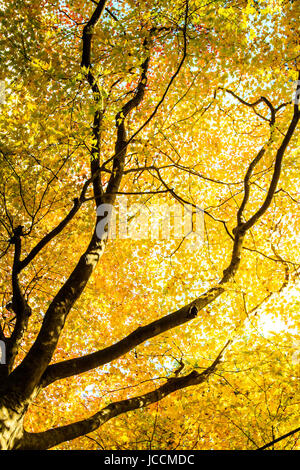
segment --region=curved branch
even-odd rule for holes
[[[197,315],[198,311],[203,309],[209,303],[213,301],[225,291],[223,285],[230,281],[236,273],[240,263],[241,251],[245,234],[256,222],[266,210],[270,204],[273,197],[280,174],[283,155],[296,127],[299,117],[298,108],[295,104],[294,115],[285,138],[278,151],[273,175],[266,200],[268,204],[264,203],[263,205],[249,221],[243,224],[237,225],[233,231],[234,237],[231,260],[228,266],[223,272],[223,276],[218,285],[212,288],[207,292],[191,303],[175,312],[160,319],[134,332],[126,338],[112,346],[103,350],[84,357],[67,361],[61,365],[52,365],[52,373],[56,366],[58,378],[65,377],[80,373],[96,367],[106,361],[112,360],[128,351],[133,347],[149,338],[153,337],[169,329],[189,321]],[[52,379],[49,376],[45,383],[50,383],[56,380],[55,373]]]
[[[18,273],[22,270],[33,260],[44,247],[64,229],[73,218],[78,211],[83,201],[84,194],[82,197],[74,199],[74,203],[72,208],[62,221],[39,241],[25,258],[19,262],[18,269]]]
[[[223,287],[219,286],[213,288],[192,302],[176,311],[169,314],[142,327],[140,327],[118,342],[102,350],[80,357],[49,365],[46,370],[41,380],[41,386],[45,387],[57,380],[80,374],[110,362],[118,358],[144,342],[167,331],[194,319],[200,311],[224,292]]]
[[[187,375],[179,377],[173,377],[167,380],[167,382],[154,390],[143,395],[112,403],[87,419],[64,426],[51,429],[47,431],[39,433],[25,433],[24,437],[20,445],[20,450],[31,450],[48,449],[66,441],[71,440],[91,432],[97,429],[111,419],[121,414],[134,410],[146,407],[161,400],[170,394],[178,390],[192,386],[198,385],[206,381],[209,377],[216,369],[222,358],[224,352],[230,343],[230,341],[228,341],[213,363],[201,373],[194,370]]]
[[[242,224],[242,220],[243,212],[249,199],[250,193],[250,179],[252,175],[253,171],[255,167],[259,162],[262,158],[265,153],[265,147],[262,147],[256,156],[251,162],[249,166],[246,174],[244,180],[244,196],[241,204],[237,213],[237,224],[240,225]]]
[[[251,218],[246,222],[242,226],[244,230],[249,230],[267,210],[271,203],[278,184],[281,172],[282,162],[285,151],[290,142],[292,138],[298,123],[299,119],[299,112],[298,105],[295,104],[293,116],[286,134],[278,150],[277,150],[274,168],[273,175],[269,187],[265,200],[261,206]],[[298,85],[299,91],[300,89],[300,85]]]
[[[234,92],[231,90],[225,88],[219,87],[219,89],[223,90],[230,94],[235,98],[241,103],[244,105],[253,109],[256,115],[257,115],[261,118],[266,121],[269,121],[271,125],[273,125],[275,121],[275,115],[278,110],[285,105],[285,104],[275,109],[271,102],[266,98],[267,97],[262,96],[254,102],[250,103],[246,101],[240,97]],[[271,113],[271,118],[269,119],[266,118],[256,111],[255,107],[261,103],[265,103],[268,107]]]
[[[236,273],[240,263],[240,257],[244,236],[244,234],[236,233],[234,240],[231,259],[229,265],[223,272],[223,276],[219,283],[213,287],[196,299],[178,310],[167,315],[147,325],[138,328],[126,337],[114,344],[102,350],[77,358],[72,359],[49,365],[41,379],[40,385],[45,387],[57,380],[82,373],[112,361],[123,355],[145,341],[167,331],[194,319],[200,311],[219,297],[225,290],[224,285],[231,280]]]

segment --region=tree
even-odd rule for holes
[[[187,0],[174,2],[122,1],[15,1],[5,1],[0,5],[2,78],[6,86],[5,102],[1,104],[1,253],[2,283],[0,393],[0,440],[2,449],[48,449],[59,445],[109,448],[257,448],[286,434],[290,440],[280,440],[281,446],[297,446],[297,396],[297,302],[299,265],[296,239],[299,222],[294,215],[297,201],[296,131],[299,118],[299,43],[296,36],[297,2],[260,0],[251,2]],[[191,220],[203,214],[203,243],[195,245],[194,221],[180,239],[111,239],[108,234],[114,215],[110,208],[117,207],[122,196],[127,201],[126,224],[147,223],[137,215],[141,208],[152,213],[166,203],[185,208]],[[267,337],[261,321],[274,313],[286,327]],[[293,96],[291,84],[298,79]]]

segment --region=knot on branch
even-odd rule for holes
[[[9,241],[9,243],[14,244],[18,241],[19,241],[21,236],[23,236],[23,228],[25,228],[21,225],[20,225],[14,229],[13,232],[14,234]]]
[[[189,309],[188,314],[188,318],[194,318],[196,317],[198,312],[198,308],[194,305],[192,305]]]
[[[243,236],[245,233],[244,225],[243,223],[238,225],[232,229],[232,234],[235,236],[239,234],[239,235]]]
[[[87,24],[83,29],[83,34],[88,35],[93,35],[94,31],[94,27],[93,25],[89,25]]]
[[[229,281],[233,276],[233,268],[231,264],[230,266],[229,266],[225,269],[223,271],[223,280],[225,281]]]
[[[27,318],[28,317],[29,319],[30,315],[31,317],[32,311],[31,307],[27,304],[26,304],[24,312]]]

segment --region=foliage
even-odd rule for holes
[[[0,1],[0,77],[6,85],[5,102],[0,105],[0,157],[1,339],[6,344],[7,364],[0,366],[0,440],[2,448],[111,449],[256,449],[298,427],[299,407],[299,216],[299,161],[297,151],[298,104],[293,98],[293,84],[299,77],[298,3],[290,0],[143,1],[24,0]],[[102,216],[94,210],[102,203],[117,205],[122,195],[130,206],[141,203],[150,214],[164,204],[189,207],[191,211],[202,211],[204,219],[202,243],[195,248],[188,237],[164,239],[99,238],[94,230]],[[277,449],[299,449],[299,432],[273,445]],[[129,224],[137,224],[135,211],[129,214]],[[13,415],[12,428],[6,423]]]

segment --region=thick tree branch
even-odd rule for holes
[[[14,246],[15,249],[12,273],[12,290],[13,294],[12,299],[12,309],[15,314],[16,320],[15,326],[12,335],[7,341],[7,364],[9,372],[12,369],[13,363],[18,351],[20,343],[27,328],[28,319],[31,314],[31,310],[25,298],[21,288],[18,275],[19,271],[21,252],[21,241],[23,234],[23,226],[19,226],[14,230],[14,234],[10,241]]]
[[[104,249],[106,238],[106,232],[100,239],[96,231],[96,229],[99,218],[97,218],[96,225],[88,247],[80,259],[70,276],[51,302],[46,313],[40,330],[36,340],[28,353],[20,365],[11,373],[7,386],[9,390],[13,386],[21,392],[23,398],[28,398],[33,392],[35,387],[39,381],[42,374],[49,363],[55,350],[58,340],[68,314],[70,310],[83,291]],[[94,25],[96,25],[102,14],[106,1],[100,1],[86,26],[84,27],[82,40],[83,44],[82,61],[81,65],[87,72],[89,80],[95,94],[98,89],[93,77],[88,70],[90,67],[91,45]],[[74,206],[65,219],[36,246],[23,263],[23,267],[30,262],[37,253],[53,238],[59,233],[74,216],[82,202],[85,191],[91,181],[87,181],[83,189],[81,200],[76,202]],[[97,176],[92,174],[93,182]]]
[[[82,51],[81,66],[84,72],[86,78],[91,88],[95,102],[98,106],[94,114],[93,131],[93,143],[91,151],[91,174],[94,176],[93,181],[94,194],[96,207],[100,205],[102,201],[103,190],[101,182],[100,165],[100,152],[101,130],[101,126],[103,118],[103,110],[99,108],[100,98],[100,91],[95,77],[92,71],[91,62],[91,50],[93,31],[102,14],[107,0],[98,2],[96,8],[88,23],[85,26],[83,30],[82,41]]]
[[[41,380],[41,386],[45,387],[54,381],[82,373],[116,359],[131,350],[138,345],[151,338],[194,319],[199,313],[204,308],[211,303],[225,291],[224,285],[232,279],[238,270],[244,234],[239,233],[235,235],[231,260],[228,266],[223,272],[223,276],[219,283],[213,287],[196,299],[178,310],[155,321],[145,326],[140,327],[117,343],[104,349],[88,355],[54,364],[48,366]]]
[[[219,296],[225,290],[220,286],[211,289],[194,301],[178,310],[147,325],[138,328],[126,337],[114,344],[102,350],[77,358],[72,359],[49,365],[44,374],[41,381],[41,385],[45,387],[57,380],[79,374],[113,361],[147,340],[194,319],[199,312]]]
[[[51,429],[45,432],[33,434],[26,433],[21,443],[20,449],[28,449],[33,450],[44,449],[48,449],[61,443],[81,436],[94,431],[111,419],[121,414],[134,410],[146,407],[153,403],[161,400],[170,394],[178,390],[203,383],[213,374],[221,360],[224,352],[230,342],[227,342],[225,346],[212,364],[206,369],[200,373],[194,370],[187,375],[168,379],[166,383],[154,390],[143,395],[113,403],[109,405],[89,418],[81,421],[57,428]]]
[[[141,67],[142,71],[138,85],[134,97],[127,102],[116,116],[117,138],[115,149],[115,155],[113,161],[113,169],[107,187],[106,193],[115,199],[115,194],[118,190],[123,175],[125,159],[128,145],[126,134],[125,120],[129,113],[141,103],[145,93],[147,82],[147,73],[149,65],[149,59],[150,61],[148,40],[145,40],[144,45],[146,49],[147,56]]]
[[[234,237],[231,260],[228,266],[223,272],[223,276],[218,285],[214,287],[194,301],[180,309],[148,325],[137,330],[130,335],[119,342],[101,351],[79,358],[49,366],[48,370],[45,374],[42,381],[44,386],[58,379],[87,371],[91,368],[97,367],[118,357],[144,341],[161,333],[184,323],[196,316],[198,312],[224,292],[224,285],[232,279],[238,270],[243,242],[246,233],[264,213],[270,204],[273,197],[280,174],[283,155],[296,127],[299,116],[298,108],[295,104],[293,118],[283,142],[278,150],[273,176],[270,185],[266,201],[251,219],[245,223],[241,223],[238,217],[238,224],[233,231]],[[256,158],[249,167],[245,178],[246,184],[252,173],[256,160],[261,158],[264,152],[263,148]],[[194,312],[192,316],[190,312]]]
[[[51,302],[46,313],[39,333],[36,340],[24,360],[13,372],[10,377],[10,383],[19,388],[22,382],[22,394],[28,398],[34,390],[52,357],[69,311],[82,293],[94,269],[103,253],[107,238],[106,230],[100,236],[96,226],[105,216],[97,216],[95,228],[88,247],[80,259],[70,276]],[[125,119],[134,108],[139,105],[143,98],[147,81],[147,71],[149,63],[149,52],[142,66],[142,72],[135,96],[126,103],[117,117],[117,130],[116,153],[119,155],[115,157],[113,171],[105,193],[102,198],[97,189],[94,185],[94,195],[98,202],[113,204],[121,181],[123,168],[127,150],[126,139]],[[84,29],[83,38],[83,61],[86,67],[90,65],[90,29]],[[100,11],[97,6],[98,13],[93,15],[89,23],[89,27],[94,26],[100,16]],[[72,217],[83,199],[81,199],[71,212],[67,221]],[[98,170],[91,174],[94,182],[98,174]],[[146,39],[144,45],[148,46]]]
[[[89,68],[91,64],[91,46],[92,42],[93,30],[100,18],[107,2],[107,0],[100,0],[97,4],[97,6],[88,22],[85,26],[83,30],[82,42],[83,44],[81,67]]]

